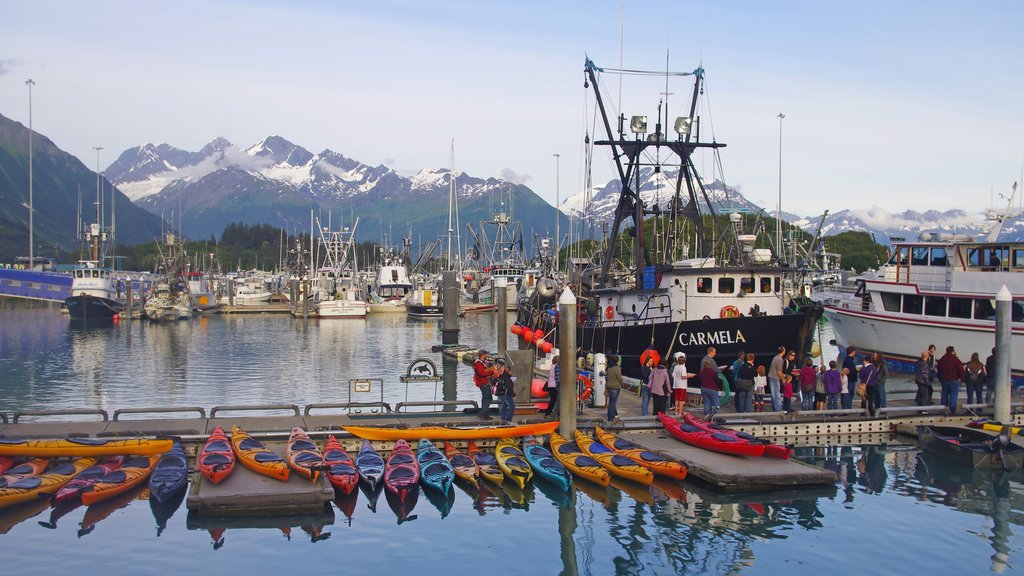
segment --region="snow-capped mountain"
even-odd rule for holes
[[[975,237],[987,232],[993,223],[986,220],[985,215],[967,213],[962,210],[949,210],[942,212],[935,210],[920,212],[910,210],[895,214],[889,212],[882,208],[876,206],[869,209],[845,209],[826,215],[823,222],[821,216],[786,219],[813,235],[820,223],[822,236],[831,236],[849,231],[864,231],[874,235],[877,242],[887,244],[893,236],[914,239],[924,232],[943,232]],[[1010,239],[1020,234],[1021,227],[1019,217],[1006,220],[999,238]]]
[[[447,214],[447,199],[452,176],[448,169],[424,169],[410,179],[385,166],[370,166],[328,149],[315,154],[279,136],[271,136],[243,150],[220,137],[197,152],[188,152],[166,144],[141,146],[127,150],[105,171],[109,178],[137,204],[159,215],[181,209],[185,234],[196,236],[217,235],[228,222],[265,222],[298,228],[299,222],[308,222],[310,208],[321,214],[334,209],[350,222],[355,215],[363,218],[359,231],[377,235],[380,227],[396,227],[395,233],[405,233],[410,227],[427,234],[444,227]],[[489,218],[488,202],[494,194],[514,195],[515,217],[538,230],[555,226],[548,211],[530,209],[547,205],[527,187],[494,178],[480,179],[459,172],[455,175],[462,222],[471,222]]]

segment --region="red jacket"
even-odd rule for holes
[[[963,379],[964,371],[963,363],[953,354],[947,353],[940,358],[936,364],[939,382],[954,381],[959,381]]]
[[[490,377],[493,373],[490,367],[485,366],[484,362],[479,358],[473,363],[474,375],[474,384],[479,388],[490,383]]]

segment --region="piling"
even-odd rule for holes
[[[508,316],[507,311],[507,279],[503,278],[494,278],[494,288],[497,292],[497,307],[496,311],[497,317],[497,354],[501,356],[505,355],[507,348],[507,337],[508,331],[507,320]]]
[[[460,298],[457,272],[453,270],[443,271],[442,283],[443,305],[442,344],[446,346],[458,345],[459,341],[459,302]]]
[[[559,406],[559,433],[568,438],[572,438],[572,434],[577,424],[577,380],[576,347],[577,300],[572,291],[567,286],[559,298],[559,353],[560,357]]]
[[[1012,336],[1011,319],[1012,295],[1004,284],[996,294],[995,363],[995,381],[994,416],[997,421],[1009,424],[1011,413],[1011,392],[1010,369],[1011,340]]]
[[[132,283],[130,279],[127,284],[126,305],[126,318],[130,320],[132,319],[133,311],[133,294]]]

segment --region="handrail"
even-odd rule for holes
[[[44,410],[16,411],[13,415],[13,424],[19,423],[20,418],[26,416],[55,416],[78,415],[101,415],[103,423],[109,421],[109,417],[107,411],[102,409],[92,409],[85,408],[81,409],[66,409]]]
[[[113,412],[112,421],[119,421],[119,416],[123,414],[169,413],[197,412],[200,418],[206,418],[206,412],[204,408],[200,407],[140,407],[138,408],[130,408],[118,409]]]
[[[370,408],[372,413],[374,407],[382,409],[382,413],[393,413],[392,407],[386,402],[345,402],[343,403],[317,403],[306,405],[303,412],[305,416],[310,416],[313,409],[328,409],[337,408],[350,410],[354,408],[360,409],[365,408]]]
[[[479,409],[479,404],[474,400],[458,400],[454,401],[425,401],[403,402],[396,404],[395,409],[395,413],[410,413],[402,408],[411,407],[419,407],[440,406],[445,407],[449,406],[456,408],[459,406],[465,406],[468,408],[474,408]],[[447,412],[455,412],[458,410],[450,410]]]
[[[8,417],[6,413],[0,412],[0,420],[2,420],[4,424],[8,424],[9,422]]]
[[[231,405],[217,406],[210,409],[210,418],[214,418],[218,412],[227,411],[254,411],[277,410],[288,410],[292,411],[294,416],[300,416],[300,410],[298,406],[294,404],[257,404],[253,405]]]

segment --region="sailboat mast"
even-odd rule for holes
[[[451,270],[452,256],[453,213],[455,187],[454,182],[454,139],[452,139],[450,146],[450,160],[449,164],[450,188],[449,193],[448,216],[447,222],[448,226],[447,231],[447,261],[448,269]]]

